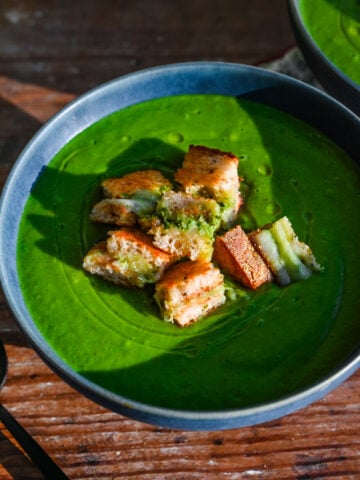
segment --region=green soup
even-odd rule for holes
[[[292,117],[262,105],[230,97],[211,95],[184,95],[145,102],[115,113],[93,125],[64,146],[38,178],[26,205],[21,222],[18,240],[18,269],[25,301],[39,329],[52,347],[74,370],[97,384],[131,399],[165,407],[185,409],[222,409],[253,405],[288,395],[318,380],[335,368],[355,351],[360,339],[360,323],[357,317],[360,307],[359,282],[360,260],[357,243],[360,236],[359,171],[353,162],[325,136]],[[281,288],[272,283],[252,292],[236,285],[236,296],[211,315],[184,329],[161,320],[151,287],[141,290],[118,287],[86,273],[82,268],[83,257],[94,243],[105,238],[108,227],[89,222],[89,212],[101,195],[99,186],[102,179],[146,168],[158,168],[171,180],[190,144],[199,144],[232,152],[240,157],[239,175],[245,179],[241,188],[246,201],[238,220],[248,231],[287,214],[301,240],[310,244],[324,271],[307,280]]]
[[[300,8],[302,17],[305,25],[309,31],[315,42],[332,63],[333,63],[346,75],[355,82],[360,84],[360,4],[359,0],[300,0]]]

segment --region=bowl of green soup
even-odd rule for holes
[[[297,42],[308,64],[324,88],[332,95],[353,110],[356,114],[360,116],[360,5],[358,0],[288,0],[290,17]]]
[[[360,121],[350,110],[326,94],[289,77],[254,67],[215,62],[196,62],[159,67],[130,74],[95,88],[64,108],[41,128],[19,157],[2,192],[0,212],[0,269],[2,286],[22,332],[52,370],[82,394],[113,411],[147,423],[179,429],[216,430],[257,424],[286,415],[324,396],[352,374],[360,365],[360,287],[358,241],[360,234]],[[244,201],[237,221],[248,232],[287,215],[300,239],[310,245],[323,270],[305,280],[283,287],[271,282],[254,291],[229,281],[227,302],[212,313],[184,329],[162,320],[151,288],[123,288],[86,273],[81,265],[88,248],[105,238],[110,226],[90,222],[92,204],[99,199],[101,180],[144,169],[157,169],[170,180],[192,144],[234,153],[239,159],[239,173]]]

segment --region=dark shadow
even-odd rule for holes
[[[118,156],[112,159],[108,168],[102,175],[92,174],[74,175],[66,171],[48,166],[41,171],[32,191],[31,197],[42,204],[49,213],[44,215],[33,212],[28,212],[28,220],[41,235],[41,239],[37,242],[37,246],[44,252],[45,256],[54,257],[74,269],[81,270],[83,259],[89,249],[98,242],[106,239],[108,231],[119,228],[115,226],[91,222],[90,218],[90,212],[94,204],[102,198],[100,183],[104,178],[123,175],[129,172],[148,168],[161,170],[164,175],[173,181],[173,174],[182,161],[184,154],[180,149],[156,139],[146,138],[135,143]],[[117,295],[120,288],[84,272],[84,275],[88,275],[96,290],[100,292],[105,291]],[[136,289],[124,289],[123,295],[125,300],[136,309],[143,309],[138,300],[138,293]],[[69,222],[69,214],[74,220]]]
[[[10,330],[0,331],[0,337],[4,344],[8,344],[20,347],[24,347],[27,348],[31,347],[30,343],[28,342],[26,338],[17,325],[15,318],[13,318],[13,324],[11,327],[11,332]]]
[[[16,337],[18,330],[14,316],[11,311],[11,310],[7,304],[7,301],[3,292],[1,285],[0,286],[0,335],[4,335],[8,339],[13,336]]]
[[[96,174],[74,175],[65,170],[55,169],[50,165],[41,171],[30,195],[50,211],[48,216],[29,213],[28,218],[31,223],[42,235],[42,239],[38,242],[38,246],[45,254],[56,257],[65,263],[75,268],[81,268],[83,256],[95,242],[105,239],[108,231],[118,227],[91,222],[89,216],[93,205],[102,198],[100,183],[104,178],[123,175],[129,172],[148,168],[161,170],[163,174],[171,180],[176,169],[181,164],[183,157],[183,153],[180,149],[155,139],[148,138],[138,141],[118,156],[112,159],[108,169],[101,175]],[[67,232],[67,219],[70,211],[75,210],[78,214],[77,220],[80,225],[81,232],[71,231],[72,242],[79,243],[79,235],[82,252],[81,257],[71,255],[71,251],[65,248],[58,248],[54,241],[54,235],[63,239]],[[67,207],[70,210],[61,211]]]
[[[291,334],[285,349],[283,345],[277,345],[270,337],[260,333],[261,327],[257,323],[258,318],[248,321],[240,336],[234,336],[223,343],[220,348],[207,351],[203,344],[203,339],[194,337],[192,341],[194,352],[199,348],[198,352],[193,355],[186,355],[186,349],[189,342],[180,343],[177,347],[178,352],[184,347],[183,355],[175,352],[161,353],[151,360],[129,367],[120,369],[78,372],[94,383],[127,399],[154,406],[180,410],[197,411],[220,411],[250,407],[282,399],[309,387],[329,374],[348,354],[339,346],[333,349],[334,359],[328,359],[328,363],[317,361],[318,348],[321,340],[317,332],[313,334],[305,327],[300,327],[296,337]],[[119,405],[80,388],[81,392],[106,407],[121,413]],[[266,347],[267,353],[259,352],[253,337],[257,337],[263,346],[265,341],[271,341],[272,352]],[[271,337],[279,334],[276,325],[274,329],[265,328]],[[132,416],[131,408],[125,415]],[[248,348],[249,344],[254,348],[251,352]],[[207,322],[208,318],[201,321]]]
[[[0,123],[2,127],[0,130],[0,192],[13,165],[26,145],[41,126],[41,123],[30,116],[15,106],[1,99],[0,100]],[[22,346],[28,345],[25,339],[18,331],[14,317],[9,307],[8,307],[0,285],[0,331],[4,342]],[[6,331],[1,332],[2,328]]]
[[[342,14],[358,22],[360,22],[360,3],[355,0],[351,1],[337,0],[326,0],[329,5],[337,10]]]
[[[261,103],[280,110],[293,116],[314,127],[331,139],[342,148],[360,165],[360,140],[357,130],[357,126],[348,115],[335,106],[329,106],[327,99],[316,95],[311,91],[304,91],[301,96],[297,92],[298,87],[290,84],[281,87],[277,86],[260,89],[241,96],[241,98]],[[266,132],[262,129],[261,133],[266,137]],[[265,146],[269,145],[265,138]]]
[[[37,468],[4,434],[0,431],[0,464],[14,480],[27,480],[30,478],[36,480],[36,479],[43,480],[45,478]]]

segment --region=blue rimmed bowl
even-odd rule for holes
[[[77,135],[104,117],[130,106],[152,99],[183,94],[221,94],[249,100],[272,107],[290,114],[326,134],[356,162],[360,162],[360,121],[351,111],[327,95],[294,79],[258,68],[240,65],[214,62],[196,62],[159,67],[131,74],[102,85],[77,99],[52,118],[29,143],[14,166],[2,194],[0,209],[0,266],[1,282],[10,306],[22,331],[42,358],[57,374],[81,393],[102,405],[114,411],[144,422],[173,428],[199,430],[216,430],[246,426],[278,418],[299,409],[320,398],[340,384],[356,370],[360,363],[360,338],[353,338],[354,346],[351,355],[307,386],[288,395],[265,402],[244,407],[195,410],[185,408],[167,408],[139,401],[109,390],[76,371],[64,361],[39,330],[25,302],[19,279],[17,260],[17,241],[21,216],[34,184],[54,156]]]

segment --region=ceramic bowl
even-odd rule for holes
[[[147,423],[174,428],[196,430],[215,430],[241,427],[271,420],[295,411],[322,397],[341,383],[357,369],[360,363],[359,339],[354,339],[354,351],[314,382],[287,395],[258,404],[228,408],[205,409],[169,408],[139,401],[111,391],[71,368],[48,342],[39,330],[25,302],[20,284],[16,258],[19,223],[25,205],[35,182],[54,156],[74,137],[99,120],[126,107],[152,99],[182,94],[219,94],[233,96],[269,106],[290,114],[326,134],[352,157],[355,162],[359,162],[360,142],[360,121],[353,113],[337,101],[313,88],[286,76],[255,67],[216,62],[197,62],[172,65],[154,68],[127,75],[100,86],[82,96],[67,106],[46,123],[25,148],[12,170],[2,194],[0,216],[0,264],[1,282],[10,306],[22,331],[38,353],[54,372],[80,392],[94,401],[114,411]]]
[[[360,115],[360,85],[357,83],[334,64],[332,60],[325,54],[314,40],[304,22],[301,12],[299,0],[288,0],[289,15],[291,23],[297,43],[307,63],[321,84],[326,90],[330,94],[342,102],[349,108],[353,110],[357,115]],[[340,30],[333,35],[344,35],[344,30]],[[339,12],[339,20],[342,15],[346,15]]]

